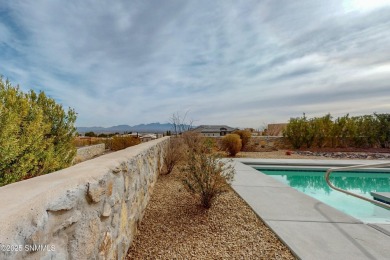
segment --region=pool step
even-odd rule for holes
[[[390,204],[390,192],[370,192],[370,193],[374,198],[375,200],[388,204]]]

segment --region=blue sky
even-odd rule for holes
[[[65,1],[53,0],[17,1],[0,0],[0,73],[23,89],[43,90],[65,107],[73,107],[78,113],[77,126],[104,126],[158,122],[165,123],[177,111],[188,111],[195,124],[227,124],[232,126],[261,128],[265,123],[285,122],[291,117],[301,116],[304,111],[309,117],[330,113],[335,116],[347,114],[357,115],[378,112],[390,112],[390,0],[300,0],[234,1],[230,0],[158,1]]]

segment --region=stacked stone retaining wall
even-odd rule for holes
[[[76,163],[82,162],[93,158],[97,156],[102,155],[105,151],[105,145],[103,142],[102,144],[98,144],[89,146],[83,147],[77,149],[77,153],[76,157],[74,161]]]
[[[0,188],[0,259],[124,259],[136,233],[138,224],[142,218],[158,175],[161,169],[163,152],[168,139],[166,137],[132,147],[83,162],[63,170],[5,186]]]

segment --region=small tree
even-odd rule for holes
[[[173,132],[176,136],[181,134],[192,129],[193,120],[187,120],[188,111],[182,115],[180,114],[182,113],[177,112],[173,114],[172,115],[169,121],[172,124]]]
[[[244,150],[249,142],[252,135],[250,131],[246,130],[238,130],[232,133],[235,134],[239,135],[241,140],[242,144],[241,150]]]
[[[186,189],[200,200],[200,204],[206,209],[210,208],[217,197],[229,189],[229,184],[234,178],[235,171],[232,165],[223,161],[215,154],[208,154],[201,152],[190,151],[187,162],[183,169],[183,176],[182,181]]]
[[[162,174],[166,175],[171,173],[176,165],[178,164],[183,157],[183,148],[182,150],[183,143],[181,138],[179,137],[173,138],[175,137],[171,137],[168,141],[163,158],[164,166]]]
[[[227,151],[229,155],[234,156],[240,151],[242,146],[242,142],[239,135],[235,134],[228,134],[222,138],[222,146],[223,150]]]

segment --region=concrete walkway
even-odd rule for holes
[[[375,163],[379,161],[323,160],[287,160],[235,159],[236,174],[232,187],[249,205],[256,213],[277,235],[293,252],[299,259],[390,259],[390,224],[365,224],[358,220],[294,189],[242,163],[276,163],[288,165],[301,164],[322,165],[326,164],[337,165],[343,165]]]

